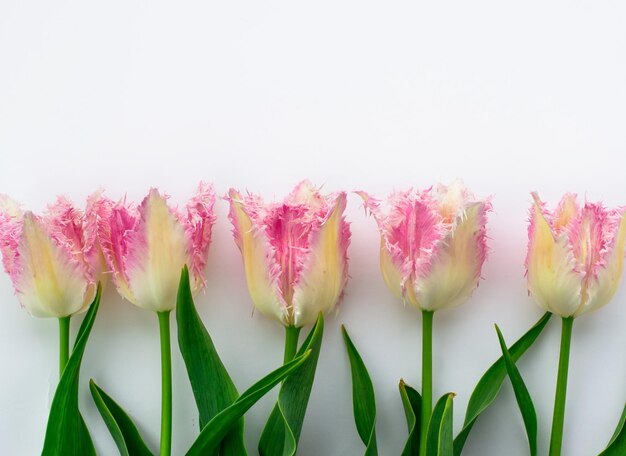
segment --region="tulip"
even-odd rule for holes
[[[48,207],[43,216],[38,216],[29,211],[23,211],[18,203],[5,195],[0,195],[0,248],[2,252],[4,268],[11,279],[20,303],[34,317],[53,317],[59,319],[60,335],[60,373],[62,373],[69,356],[69,326],[71,316],[86,310],[94,298],[98,282],[102,279],[103,270],[99,262],[101,252],[97,237],[89,234],[95,232],[93,208],[89,208],[87,213],[74,207],[71,202],[62,197]]]
[[[477,200],[458,179],[448,186],[442,185],[421,191],[413,190],[392,193],[388,199],[390,209],[387,214],[382,213],[380,201],[364,192],[356,192],[363,198],[365,207],[373,216],[377,223],[381,235],[380,264],[383,278],[389,288],[397,297],[421,310],[423,319],[421,448],[420,455],[425,455],[426,433],[432,410],[432,320],[435,311],[460,305],[468,299],[478,285],[487,252],[486,231],[486,215],[491,209],[490,200]]]
[[[235,241],[241,252],[250,296],[256,308],[265,315],[276,319],[285,326],[287,331],[285,361],[293,357],[300,328],[314,322],[320,312],[325,314],[331,311],[341,299],[348,277],[347,249],[350,241],[350,228],[343,215],[346,205],[346,192],[324,195],[308,181],[302,181],[281,203],[264,203],[259,196],[252,194],[242,196],[238,191],[231,189],[227,198],[230,204],[229,217],[232,223]]]
[[[98,231],[106,261],[113,274],[113,281],[121,296],[139,307],[156,312],[159,321],[162,373],[162,411],[160,455],[169,455],[171,451],[172,410],[170,325],[169,318],[171,310],[175,308],[177,291],[182,268],[188,264],[191,279],[192,289],[195,293],[205,285],[203,276],[215,217],[213,210],[215,196],[211,186],[200,183],[197,194],[187,203],[185,214],[167,205],[167,198],[153,188],[138,207],[123,201],[115,203],[103,198],[93,203],[103,208],[100,212],[102,216]]]
[[[607,304],[616,292],[622,275],[626,240],[626,214],[623,210],[607,209],[600,203],[586,203],[580,208],[575,194],[565,194],[554,211],[548,211],[536,193],[531,193],[534,201],[530,211],[530,221],[528,231],[529,242],[526,261],[528,292],[540,306],[562,318],[562,334],[550,449],[550,455],[559,455],[561,451],[569,359],[573,322],[576,317],[595,310]]]

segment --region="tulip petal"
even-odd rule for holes
[[[264,315],[278,319],[285,324],[289,324],[288,308],[279,291],[277,282],[280,271],[278,266],[275,262],[272,248],[269,240],[264,230],[254,226],[250,216],[246,211],[240,194],[231,188],[228,198],[230,205],[229,217],[232,223],[235,241],[241,252],[242,256],[249,294],[255,305]]]
[[[415,295],[420,308],[431,311],[458,306],[466,301],[478,285],[483,264],[486,258],[487,249],[486,244],[486,212],[491,208],[489,203],[480,202],[469,205],[465,210],[464,214],[457,216],[454,227],[436,250],[430,269],[427,274],[415,279]]]
[[[533,194],[535,202],[531,211],[529,230],[529,246],[526,261],[528,285],[529,292],[541,307],[562,317],[568,317],[574,314],[579,306],[581,298],[581,275],[575,271],[576,262],[567,237],[565,233],[555,239],[547,219],[543,212],[542,207],[537,195]]]
[[[129,249],[125,265],[130,287],[136,304],[143,308],[155,311],[165,311],[172,310],[175,306],[180,272],[185,264],[189,262],[187,254],[187,244],[184,229],[167,205],[166,198],[160,195],[156,189],[152,189],[139,208],[140,218],[136,227],[129,240]]]
[[[101,203],[101,215],[103,222],[98,225],[98,235],[106,262],[113,275],[113,281],[117,289],[121,296],[130,302],[136,304],[136,300],[130,288],[129,281],[126,269],[126,258],[130,248],[129,243],[133,232],[138,222],[138,216],[134,207],[127,205],[124,200],[116,204],[107,200],[106,202]]]
[[[99,227],[108,222],[112,205],[112,202],[102,196],[102,192],[100,189],[88,197],[85,211],[84,230],[84,253],[85,259],[91,270],[95,279],[101,281],[103,288],[108,278],[108,269],[102,246],[102,241],[99,231]]]
[[[342,192],[337,196],[333,205],[331,205],[326,218],[317,229],[310,234],[309,249],[306,255],[306,259],[298,280],[294,287],[294,294],[292,304],[294,325],[300,327],[314,323],[317,318],[319,312],[326,313],[334,307],[340,299],[344,287],[347,281],[347,248],[349,243],[350,233],[348,225],[342,216],[346,206],[346,194]]]
[[[194,279],[191,285],[194,292],[205,284],[204,279],[204,272],[207,260],[208,251],[211,240],[212,227],[216,219],[213,209],[215,201],[215,194],[212,186],[204,183],[200,182],[197,193],[189,202],[186,207],[187,211],[186,217],[181,219],[185,229],[189,243],[188,255],[191,260],[189,266],[192,278]]]
[[[388,287],[396,297],[403,300],[405,299],[404,292],[404,277],[402,271],[395,264],[392,257],[387,248],[384,239],[381,237],[380,258],[380,266],[383,278]],[[417,303],[411,303],[415,305]]]
[[[596,310],[609,302],[616,292],[619,286],[624,266],[624,259],[626,243],[626,213],[621,215],[616,233],[607,252],[603,265],[599,270],[597,277],[591,278],[587,285],[587,292],[588,298],[584,304],[577,310],[574,316],[577,317],[583,314]]]
[[[16,262],[19,255],[18,250],[22,227],[22,212],[18,203],[6,195],[0,194],[0,251],[2,251],[4,269],[13,281],[17,270]]]
[[[81,269],[81,265],[55,244],[45,229],[42,222],[28,211],[24,216],[21,238],[19,244],[19,271],[15,277],[14,285],[21,303],[35,317],[64,317],[84,310],[90,304],[95,292],[94,284],[89,285]]]
[[[566,193],[562,198],[552,216],[552,228],[556,236],[557,236],[569,229],[571,224],[577,217],[580,210],[577,201],[577,195],[573,193]]]

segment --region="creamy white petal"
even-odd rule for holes
[[[181,271],[184,265],[189,263],[187,240],[183,227],[176,218],[167,205],[166,200],[153,190],[143,204],[143,217],[131,245],[131,252],[128,257],[127,272],[130,287],[135,304],[146,309],[156,311],[169,311],[176,307],[176,298]]]
[[[562,235],[555,239],[548,222],[545,218],[537,202],[535,202],[533,213],[533,227],[530,239],[527,261],[527,274],[528,290],[538,304],[544,309],[563,317],[573,316],[581,303],[581,287],[582,275],[574,271],[575,261],[566,234]]]
[[[416,278],[414,285],[416,299],[421,309],[431,311],[458,306],[466,301],[477,287],[486,253],[486,246],[484,240],[483,223],[485,215],[485,203],[475,203],[468,207],[462,216],[457,217],[454,228],[444,240],[442,245],[438,248],[429,273],[425,276]]]
[[[89,305],[93,296],[94,287],[89,287],[88,282],[78,264],[74,263],[69,256],[54,244],[39,220],[28,211],[24,217],[22,233],[19,246],[19,272],[16,276],[16,288],[18,297],[21,303],[34,317],[65,317],[82,311]]]
[[[294,325],[298,327],[314,323],[319,313],[327,313],[339,302],[346,280],[346,262],[344,244],[343,222],[342,217],[346,202],[345,195],[340,195],[337,200],[331,214],[318,231],[314,235],[304,269],[301,274],[298,282],[294,288],[293,305]]]

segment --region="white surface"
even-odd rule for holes
[[[468,397],[479,377],[500,353],[492,323],[498,322],[509,342],[521,335],[543,313],[527,298],[523,273],[529,191],[537,190],[552,203],[567,189],[611,205],[626,204],[626,32],[626,4],[618,1],[445,2],[279,1],[268,2],[4,1],[0,4],[0,189],[38,211],[59,192],[79,201],[101,184],[111,197],[140,198],[154,185],[184,202],[200,179],[213,181],[221,195],[230,185],[280,197],[305,176],[329,189],[365,189],[381,197],[394,189],[463,177],[478,195],[494,194],[495,213],[489,219],[492,253],[484,270],[484,280],[470,303],[435,316],[434,355],[435,396],[455,390],[455,428],[460,429]],[[352,222],[351,279],[341,311],[328,319],[323,350],[300,444],[300,455],[357,455],[364,451],[353,424],[349,370],[338,328],[345,322],[370,369],[377,395],[379,453],[398,455],[407,435],[396,383],[402,378],[419,388],[421,320],[417,312],[393,300],[378,271],[378,237],[373,219],[364,216],[358,197],[350,195],[347,217]],[[88,394],[87,381],[92,376],[132,414],[152,449],[158,445],[160,386],[157,317],[125,302],[108,288],[83,362],[80,402],[100,454],[116,454],[115,447]],[[40,453],[57,365],[57,322],[32,318],[18,305],[7,275],[0,274],[0,452],[17,456]],[[597,455],[609,439],[626,399],[626,289],[623,285],[612,304],[575,322],[565,429],[564,455]],[[283,328],[259,315],[252,316],[239,255],[231,237],[225,202],[220,200],[207,273],[209,289],[196,300],[199,310],[240,391],[281,363]],[[508,380],[495,404],[480,418],[467,442],[466,455],[526,455],[528,445]],[[556,318],[519,365],[534,398],[539,417],[540,453],[547,453],[560,330]],[[178,349],[174,344],[174,452],[181,455],[198,433],[195,406]],[[246,437],[251,455],[276,394],[275,390],[247,414]]]

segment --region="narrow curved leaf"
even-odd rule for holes
[[[324,320],[321,312],[316,322],[298,352],[299,356],[305,351],[311,350],[311,356],[302,366],[285,380],[281,386],[277,403],[271,413],[260,438],[258,450],[261,456],[293,456],[296,452],[300,434],[313,383],[321,346],[324,326]]]
[[[91,379],[89,385],[93,399],[99,411],[117,446],[121,456],[152,456],[153,454],[146,445],[133,422],[124,410]]]
[[[623,456],[626,452],[626,406],[625,406],[615,431],[607,447],[599,456]]]
[[[495,400],[504,380],[506,376],[506,369],[503,358],[501,356],[485,373],[481,378],[475,388],[469,400],[463,427],[461,431],[454,440],[454,452],[455,456],[459,456],[461,453],[467,438],[478,416]],[[516,363],[521,357],[534,343],[545,327],[552,315],[550,312],[546,312],[536,324],[531,328],[509,348],[512,360]]]
[[[53,399],[48,420],[42,456],[87,456],[96,454],[92,440],[87,427],[80,413],[78,403],[78,393],[80,368],[86,345],[97,314],[101,296],[101,287],[98,283],[96,295],[83,320],[71,355],[61,377]]]
[[[366,446],[365,456],[373,456],[378,454],[377,448],[375,428],[376,420],[376,408],[374,388],[366,367],[359,353],[351,340],[345,327],[342,324],[342,332],[350,363],[352,381],[353,407],[355,422],[360,438]]]
[[[453,403],[454,393],[447,393],[438,400],[433,410],[429,424],[427,433],[426,454],[430,456],[453,456],[454,452],[453,439]]]
[[[406,417],[409,435],[401,456],[419,456],[420,438],[421,416],[421,404],[422,400],[421,396],[415,389],[408,385],[401,378],[399,385],[399,389]]]
[[[199,414],[200,431],[216,415],[235,401],[239,395],[233,382],[220,358],[209,334],[198,314],[194,302],[190,287],[188,269],[186,265],[182,270],[177,299],[176,312],[178,343],[185,364]],[[242,418],[226,436],[220,446],[220,455],[225,456],[229,455],[238,456],[247,454],[244,441],[244,422]]]
[[[245,413],[250,408],[264,395],[280,382],[305,363],[311,355],[311,351],[307,351],[299,355],[290,362],[275,370],[259,381],[247,390],[232,404],[220,412],[205,426],[196,440],[186,454],[188,456],[203,456],[215,452],[225,436]]]
[[[495,325],[507,372],[514,390],[515,396],[522,415],[529,443],[530,456],[536,456],[537,452],[537,418],[536,413],[532,399],[520,373],[515,364],[507,347],[504,339],[499,327]]]

